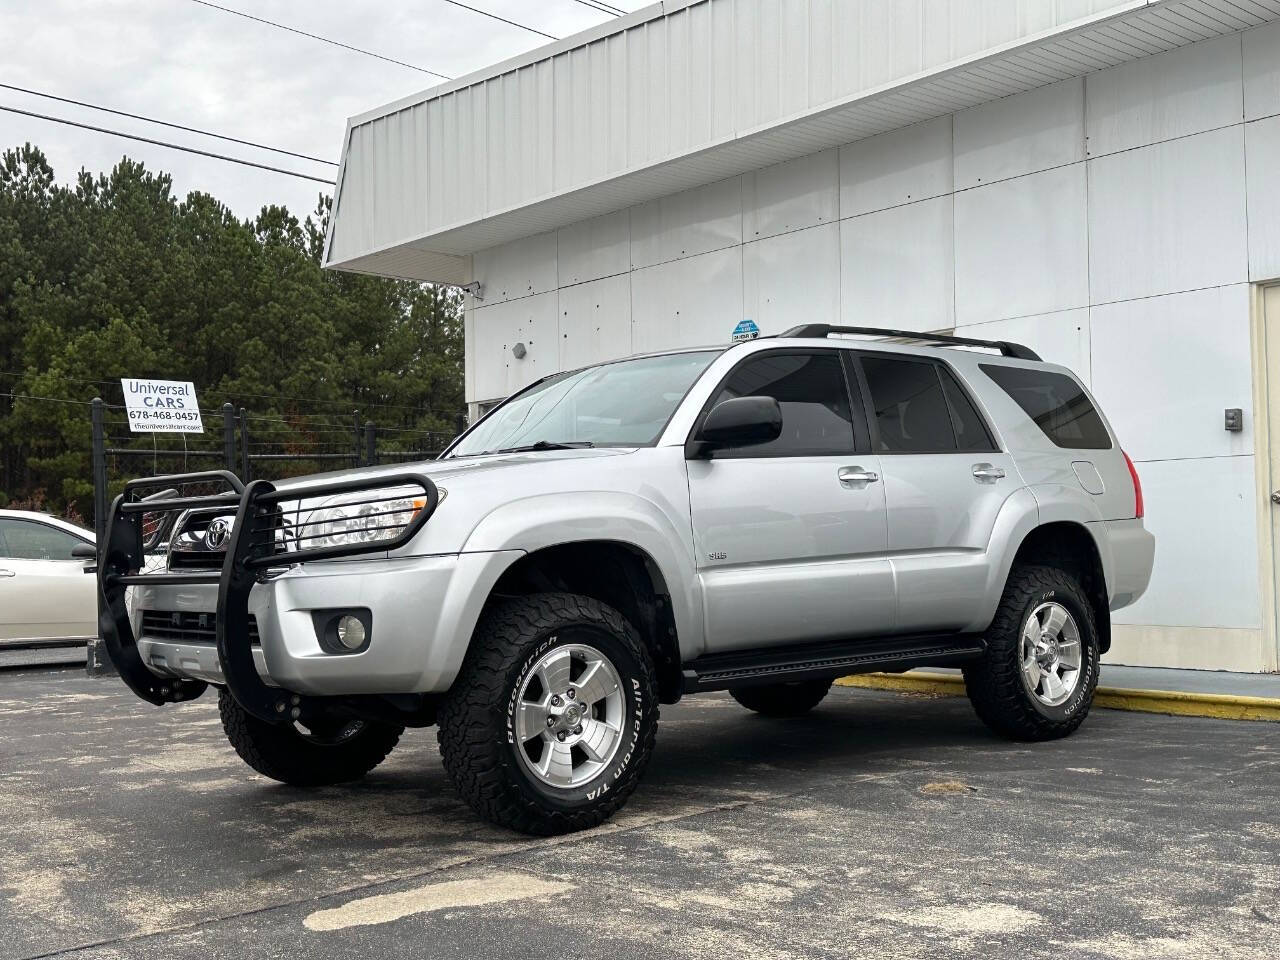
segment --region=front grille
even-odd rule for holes
[[[167,566],[171,570],[221,570],[227,554],[226,545],[230,536],[230,522],[234,521],[235,513],[230,514],[219,508],[200,510],[192,510],[183,517],[171,540]],[[265,538],[273,542],[272,552],[276,554],[288,553],[290,540],[289,526],[278,513],[266,521],[276,533]],[[215,521],[224,524],[220,537],[215,546],[210,544],[208,534]]]
[[[168,566],[170,570],[218,570],[222,568],[225,557],[225,552],[204,552],[200,553],[188,552],[180,552],[175,550],[170,553]]]
[[[142,615],[142,636],[159,641],[200,645],[214,645],[216,641],[216,615],[212,613],[201,613],[173,611],[143,610]],[[249,636],[252,647],[260,644],[255,617],[249,616]]]

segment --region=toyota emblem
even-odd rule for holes
[[[206,530],[204,539],[206,548],[210,550],[220,550],[225,546],[230,536],[233,521],[224,517],[217,517],[211,521]]]

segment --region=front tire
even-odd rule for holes
[[[300,787],[316,787],[348,782],[361,778],[382,762],[398,742],[404,727],[370,720],[337,720],[305,731],[292,724],[275,724],[264,722],[245,711],[225,687],[219,691],[219,712],[225,734],[238,755],[254,770],[274,780]]]
[[[1061,738],[1073,733],[1084,720],[1091,706],[1099,674],[1099,639],[1093,608],[1076,580],[1064,571],[1049,566],[1027,565],[1012,570],[995,618],[987,632],[987,649],[983,659],[963,668],[969,699],[981,720],[996,733],[1015,740],[1040,741]]]
[[[566,833],[598,825],[619,809],[636,787],[654,746],[658,713],[653,663],[635,629],[614,609],[590,597],[566,593],[544,593],[493,603],[483,613],[458,678],[443,701],[438,717],[438,739],[445,770],[462,797],[484,819],[521,832],[543,835]]]
[[[822,679],[753,686],[730,688],[729,693],[739,704],[763,716],[774,718],[796,717],[807,713],[819,704],[827,695],[833,683],[832,679]]]

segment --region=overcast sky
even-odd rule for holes
[[[440,83],[437,78],[185,0],[0,0],[0,35],[4,45],[0,82],[75,99],[337,161],[346,117]],[[438,0],[217,0],[218,4],[455,77],[551,41]],[[212,193],[242,218],[252,218],[265,203],[284,204],[300,218],[311,211],[325,185],[0,111],[0,151],[30,141],[45,151],[60,181],[71,182],[82,167],[96,174],[107,171],[125,155],[172,174],[177,197],[195,189]],[[0,104],[183,144],[332,179],[337,168],[214,140],[0,88]],[[465,0],[471,5],[562,37],[612,18],[573,0]],[[612,6],[634,11],[648,0],[612,0]]]

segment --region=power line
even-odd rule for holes
[[[120,116],[197,134],[230,142],[333,166],[338,166],[335,162],[312,156],[259,143],[137,114],[5,83],[0,83],[0,88]]]
[[[215,153],[173,143],[57,117],[20,109],[0,104],[0,110],[114,136],[255,168],[291,176],[333,186],[334,181],[302,173],[225,155]]]
[[[624,15],[628,12],[608,4],[594,0],[574,0],[577,2],[592,9],[609,14],[616,17]]]
[[[448,81],[453,78],[423,67],[408,63],[316,34],[269,20],[238,10],[204,0],[189,0],[191,2],[250,20],[288,32],[332,45],[337,47],[431,75]]]
[[[458,0],[443,0],[447,3],[473,12],[486,17],[547,38],[551,40],[560,40],[561,38],[526,25],[469,5]]]

